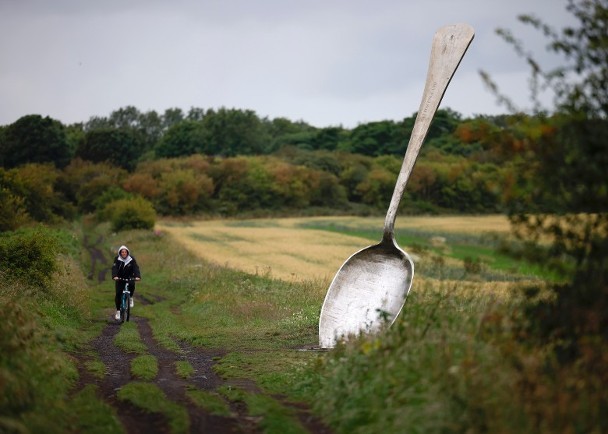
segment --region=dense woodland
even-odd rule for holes
[[[283,118],[261,118],[252,110],[221,108],[217,110],[192,108],[187,113],[174,107],[160,114],[126,106],[105,117],[95,117],[84,123],[67,125],[48,117],[32,114],[0,128],[0,201],[1,205],[0,230],[10,230],[32,221],[50,221],[86,213],[95,213],[105,219],[112,208],[131,205],[147,216],[152,212],[162,215],[198,215],[228,216],[246,213],[283,213],[328,212],[383,213],[388,205],[415,118],[415,114],[398,122],[388,120],[361,124],[354,128],[332,127],[321,128]],[[511,198],[527,193],[534,188],[534,165],[529,164],[530,156],[543,141],[550,141],[556,133],[558,118],[517,115],[465,117],[449,109],[441,109],[436,115],[402,201],[402,213],[494,213],[503,211]]]

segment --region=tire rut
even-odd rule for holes
[[[142,318],[136,318],[135,321],[138,327],[139,333],[150,354],[156,358],[158,365],[158,372],[155,382],[171,400],[181,405],[187,409],[190,419],[191,433],[212,432],[220,434],[227,433],[243,433],[252,431],[242,429],[234,418],[212,415],[195,406],[186,395],[186,391],[189,386],[208,391],[216,389],[222,380],[212,371],[213,359],[203,351],[198,351],[195,356],[191,353],[191,360],[199,363],[191,364],[196,372],[194,377],[198,381],[189,381],[178,376],[175,362],[187,360],[185,356],[177,354],[158,345],[154,337],[148,321]]]
[[[164,415],[157,413],[149,413],[128,402],[119,400],[117,394],[121,388],[133,380],[130,370],[131,362],[135,355],[126,353],[117,347],[114,343],[114,338],[120,329],[120,323],[110,322],[104,328],[101,335],[91,341],[91,345],[107,369],[103,379],[98,385],[103,399],[114,408],[120,420],[128,433],[169,433],[170,431],[167,419]]]

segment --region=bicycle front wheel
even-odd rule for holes
[[[130,296],[127,296],[126,299],[126,321],[129,321],[130,319]]]

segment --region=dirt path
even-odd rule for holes
[[[191,433],[207,433],[226,434],[231,433],[254,434],[263,432],[258,425],[259,419],[248,416],[246,405],[241,402],[227,402],[232,413],[228,416],[214,415],[193,403],[186,394],[186,390],[199,390],[212,393],[224,385],[237,386],[251,393],[261,393],[254,382],[248,379],[226,381],[215,373],[212,366],[226,353],[190,346],[183,342],[176,342],[180,350],[176,353],[159,345],[154,336],[148,320],[137,315],[135,310],[132,320],[137,326],[138,333],[149,354],[156,358],[158,365],[158,374],[152,382],[161,389],[169,400],[179,405],[187,410]],[[89,343],[90,348],[103,363],[106,370],[103,378],[96,377],[85,368],[87,362],[93,359],[84,352],[73,355],[78,359],[79,381],[72,393],[76,393],[90,383],[97,386],[100,398],[113,408],[127,433],[171,433],[169,422],[164,414],[149,412],[118,398],[118,391],[131,381],[142,381],[132,377],[130,370],[131,362],[136,355],[127,353],[115,345],[114,339],[120,330],[121,324],[116,322],[112,318],[108,318],[101,334]],[[292,409],[302,425],[311,433],[325,434],[330,432],[321,422],[311,415],[308,408],[299,404],[291,404],[282,397],[273,397],[284,405]],[[105,271],[110,267],[101,250],[84,242],[92,258],[90,277],[96,276],[99,282],[105,281]],[[194,373],[187,379],[180,377],[175,370],[177,361],[186,361],[194,368]],[[136,300],[143,305],[161,301],[140,295]]]

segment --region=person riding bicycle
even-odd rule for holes
[[[112,277],[115,282],[115,300],[116,314],[115,319],[120,320],[120,306],[122,293],[127,282],[123,279],[132,279],[137,281],[141,279],[140,269],[134,257],[130,255],[129,249],[124,244],[118,249],[118,253],[112,266]],[[133,296],[135,289],[135,282],[133,281],[129,283],[129,291],[131,298],[130,307],[133,307]]]

